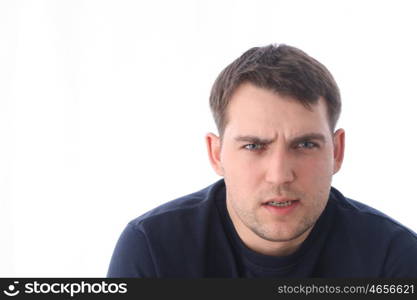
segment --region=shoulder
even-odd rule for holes
[[[196,219],[201,219],[213,209],[217,192],[224,186],[224,180],[220,180],[198,191],[178,198],[165,203],[135,218],[129,222],[129,225],[138,230],[151,229],[155,223],[161,230],[164,226],[168,227],[188,223],[195,224]]]
[[[107,277],[159,277],[170,272],[176,272],[165,266],[177,266],[181,270],[185,270],[181,263],[187,261],[201,261],[195,257],[204,251],[207,229],[219,231],[218,224],[216,224],[215,209],[214,201],[218,198],[217,193],[223,190],[224,182],[221,180],[203,189],[168,202],[153,209],[129,222],[120,236],[112,257]]]
[[[375,262],[375,265],[380,265],[380,276],[387,277],[417,276],[417,235],[414,231],[382,212],[361,202],[345,197],[337,190],[332,188],[331,195],[331,199],[336,208],[335,216],[334,231],[344,243],[351,252],[355,253],[357,257],[362,257],[362,263]]]
[[[377,227],[380,231],[381,229],[390,230],[388,231],[397,233],[400,231],[411,237],[417,242],[417,235],[416,233],[388,215],[370,206],[356,200],[345,197],[341,192],[332,187],[331,192],[332,197],[335,201],[339,217],[345,218],[349,218],[349,221],[352,227],[359,227],[365,230],[369,227]],[[365,228],[362,226],[367,225]]]

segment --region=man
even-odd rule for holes
[[[344,154],[344,129],[335,130],[341,107],[339,90],[329,71],[320,63],[300,50],[286,45],[251,48],[226,68],[219,76],[214,84],[210,98],[210,104],[220,136],[210,133],[206,137],[210,162],[216,173],[224,178],[202,190],[167,203],[131,221],[120,236],[113,255],[108,272],[109,277],[326,277],[417,277],[417,234],[377,210],[345,197],[331,185],[332,176],[340,169]]]

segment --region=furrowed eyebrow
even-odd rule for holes
[[[261,138],[256,136],[248,135],[239,135],[234,138],[235,141],[240,142],[247,142],[255,144],[262,144],[266,145],[270,144],[275,141],[275,137],[274,139],[269,139]]]
[[[263,138],[251,135],[239,135],[233,139],[237,142],[247,142],[255,144],[260,144],[267,145],[273,143],[276,139],[277,138],[271,139]],[[290,143],[294,144],[295,143],[299,143],[308,140],[316,140],[320,141],[324,143],[326,142],[326,138],[323,134],[319,133],[308,133],[294,138],[290,140]]]
[[[316,140],[320,141],[324,143],[326,142],[326,138],[323,134],[319,133],[309,133],[298,137],[293,138],[291,141],[291,143],[296,144],[305,141]]]

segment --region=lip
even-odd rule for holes
[[[274,197],[276,198],[272,198],[267,200],[262,203],[264,205],[265,205],[270,202],[274,201],[275,202],[283,202],[292,201],[296,201],[300,200],[296,198],[282,197]]]
[[[266,201],[261,206],[268,210],[269,213],[280,216],[291,214],[298,207],[300,203],[299,199],[295,199],[280,197],[282,198],[276,198],[270,199]],[[290,206],[286,207],[280,207],[269,205],[267,203],[272,201],[279,202],[293,201],[293,202]]]

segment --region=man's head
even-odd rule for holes
[[[214,84],[210,101],[220,137],[210,133],[206,138],[211,163],[216,172],[225,179],[227,210],[240,237],[249,248],[264,254],[288,254],[305,239],[326,205],[330,188],[332,175],[338,171],[343,160],[344,142],[344,131],[340,129],[333,133],[340,111],[340,98],[337,86],[331,75],[324,66],[298,49],[287,46],[270,46],[261,48],[252,48],[226,68],[219,76]]]
[[[210,97],[210,105],[219,133],[220,137],[222,137],[228,121],[228,115],[227,113],[228,105],[234,92],[242,83],[247,82],[259,87],[284,95],[291,96],[308,108],[317,102],[321,95],[324,99],[326,104],[329,126],[333,131],[341,112],[341,103],[339,90],[332,76],[325,66],[299,49],[286,45],[271,45],[263,47],[256,47],[252,48],[247,51],[223,70],[218,77],[213,85]]]

